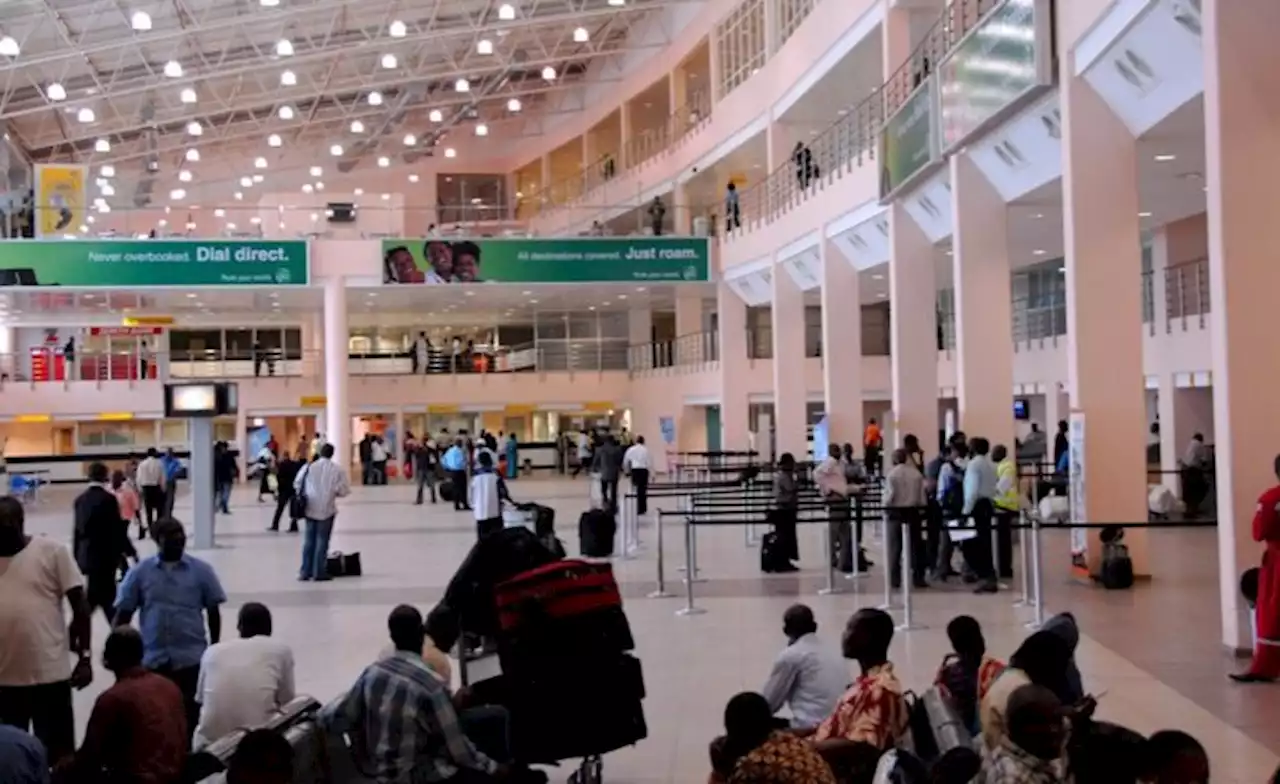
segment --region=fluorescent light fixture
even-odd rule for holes
[[[451,147],[444,149],[444,156],[451,159],[456,157],[457,154],[455,149]]]
[[[113,165],[108,164],[102,166],[100,170],[101,176],[107,178],[115,176],[115,170]]]
[[[381,105],[383,101],[383,97],[381,93],[377,91],[371,91],[367,97],[368,105],[377,106]]]
[[[137,11],[131,15],[130,20],[131,28],[136,31],[146,32],[152,29],[152,20],[149,14],[143,11]]]
[[[1138,214],[1138,218],[1148,218],[1152,216],[1152,213],[1148,211],[1143,211]]]
[[[395,20],[390,23],[388,30],[389,35],[394,38],[403,38],[407,33],[407,26],[402,20]]]
[[[256,225],[261,224],[261,219],[258,215],[250,218],[250,223]]]
[[[504,21],[510,21],[515,19],[516,15],[514,6],[509,3],[503,3],[498,10],[498,19]]]
[[[386,193],[382,193],[380,196],[381,200],[385,201],[390,199],[390,194]]]
[[[1036,249],[1034,250],[1033,251],[1033,255],[1040,256],[1045,255],[1046,251],[1042,249]]]
[[[387,53],[382,56],[380,61],[383,69],[392,69],[396,68],[398,63],[395,55],[391,53]]]
[[[625,0],[608,0],[608,5],[612,7],[625,7]]]
[[[413,146],[417,144],[417,137],[411,133],[407,133],[403,138],[403,144],[406,146]]]
[[[286,70],[281,73],[280,80],[280,84],[283,86],[295,86],[297,83],[297,78],[295,73],[290,70]]]
[[[439,123],[443,121],[443,113],[438,109],[434,109],[429,112],[428,118],[430,122]]]
[[[489,130],[486,124],[481,123],[476,125],[474,131],[476,136],[484,137],[488,135]]]
[[[184,88],[180,94],[180,101],[185,104],[193,104],[197,103],[198,99],[197,95],[194,89],[188,88]]]
[[[1168,162],[1176,160],[1177,156],[1174,154],[1158,154],[1153,157],[1156,162]]]
[[[65,88],[59,82],[53,82],[48,85],[46,89],[46,95],[50,101],[60,101],[65,100],[67,96]]]
[[[365,127],[361,120],[352,120],[350,127],[350,132],[357,134],[364,133]]]
[[[459,93],[465,93],[470,91],[470,85],[468,80],[464,78],[458,78],[455,83],[455,91]]]
[[[277,148],[282,145],[282,141],[281,137],[277,134],[273,134],[269,135],[267,139],[267,143],[269,147]]]
[[[283,57],[292,56],[294,53],[294,48],[290,40],[286,38],[281,38],[276,44],[275,51],[278,56]]]
[[[377,159],[377,165],[380,167],[385,168],[389,166],[390,162],[389,158],[385,156],[382,156]]]
[[[294,109],[289,105],[285,105],[280,107],[277,114],[278,114],[279,119],[287,121],[292,120],[295,115]]]
[[[96,118],[94,111],[91,108],[85,107],[78,110],[77,117],[78,121],[86,124],[95,122]]]
[[[275,7],[279,6],[280,0],[259,0],[260,5],[263,7]]]
[[[517,98],[510,98],[507,103],[507,110],[514,113],[522,111],[522,102]]]
[[[185,152],[185,160],[189,162],[198,162],[202,159],[198,149],[190,148]]]
[[[106,153],[112,149],[109,140],[104,138],[96,139],[94,147],[95,152]]]
[[[340,144],[333,144],[330,148],[330,154],[335,157],[342,156],[344,151],[343,148]]]
[[[556,71],[554,67],[550,66],[545,66],[542,70],[541,74],[543,79],[547,81],[554,81],[556,78]]]
[[[489,39],[485,38],[479,40],[476,46],[478,55],[492,55],[494,51],[494,47],[493,42]]]
[[[183,76],[184,72],[182,65],[176,60],[168,60],[163,67],[163,74],[169,78],[180,78]]]
[[[584,43],[589,41],[590,35],[586,28],[579,26],[573,32],[573,40],[578,43]]]
[[[192,173],[186,169],[180,171],[178,175],[178,179],[182,182],[187,183],[192,181],[193,177]]]

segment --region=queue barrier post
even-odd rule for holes
[[[1020,563],[1019,567],[1020,589],[1021,598],[1014,602],[1013,607],[1024,607],[1035,606],[1038,600],[1030,594],[1030,586],[1028,540],[1026,533],[1026,525],[1031,516],[1024,511],[1020,518],[1020,524],[1018,528],[1018,543]]]
[[[1027,628],[1035,630],[1041,628],[1044,623],[1044,608],[1042,560],[1041,533],[1042,529],[1038,516],[1032,518],[1031,526],[1032,537],[1031,541],[1032,557],[1032,586],[1035,594],[1034,613],[1033,620],[1026,624]]]
[[[901,558],[901,577],[903,612],[903,622],[895,628],[900,631],[909,631],[927,628],[915,623],[913,617],[912,590],[912,551],[916,543],[913,533],[910,520],[903,520],[898,523],[902,535]],[[887,539],[888,526],[895,524],[886,517],[885,522]],[[886,559],[886,575],[892,570]]]
[[[657,550],[656,567],[656,585],[655,590],[647,594],[647,598],[668,598],[673,595],[666,591],[665,582],[664,541],[663,535],[664,521],[662,516],[655,516],[655,523],[657,530],[656,546]]]
[[[634,558],[637,545],[633,539],[632,530],[634,511],[634,499],[629,493],[622,498],[620,513],[621,521],[622,543],[621,551],[619,558],[623,560],[630,560]]]
[[[686,605],[675,613],[679,616],[690,616],[703,614],[707,611],[694,605],[694,590],[693,586],[696,579],[693,575],[697,569],[692,560],[694,556],[694,525],[691,519],[686,517],[684,522],[685,530],[685,543],[686,575],[684,579],[685,589]]]
[[[888,611],[896,608],[893,602],[893,592],[891,580],[891,561],[889,541],[888,535],[882,537],[882,562],[884,565],[884,602],[879,607],[879,609]]]
[[[832,527],[833,519],[838,520],[829,509],[826,528],[822,536],[823,545],[822,552],[826,567],[826,586],[818,591],[819,596],[835,595],[844,592],[837,585],[835,576],[836,572],[835,554],[833,546]]]

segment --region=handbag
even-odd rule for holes
[[[298,488],[294,495],[290,498],[289,507],[290,518],[294,520],[305,518],[307,509],[306,480],[311,464],[308,464],[304,469],[302,475],[301,480],[296,483]]]

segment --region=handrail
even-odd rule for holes
[[[714,330],[707,330],[678,336],[669,340],[654,341],[631,345],[628,349],[628,367],[633,375],[640,372],[694,365],[703,365],[719,361],[718,331]]]

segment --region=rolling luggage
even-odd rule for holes
[[[762,536],[760,547],[760,567],[762,572],[771,573],[794,571],[790,561],[783,552],[783,548],[779,540],[779,535],[773,531]]]
[[[583,513],[579,520],[580,552],[584,557],[603,558],[612,556],[614,551],[614,539],[616,531],[616,523],[613,516],[609,512],[602,509],[592,509]]]
[[[1100,535],[1103,545],[1103,552],[1100,573],[1100,581],[1105,588],[1111,590],[1119,590],[1131,588],[1134,583],[1134,575],[1133,564],[1127,546],[1121,542],[1125,531],[1119,527],[1103,528]]]
[[[494,594],[503,637],[517,637],[554,628],[558,635],[576,624],[599,625],[597,631],[611,640],[614,652],[630,650],[634,644],[629,627],[622,612],[622,600],[611,566],[578,560],[561,560],[525,571],[497,585]]]
[[[455,489],[453,482],[447,479],[440,482],[438,489],[439,496],[441,501],[447,503],[451,503],[454,501]]]

